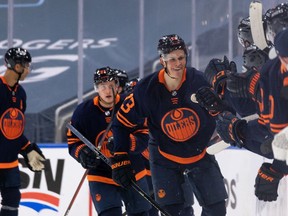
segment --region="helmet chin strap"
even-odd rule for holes
[[[21,77],[24,72],[24,68],[22,71],[22,73],[21,73],[17,71],[13,68],[10,69],[18,75],[18,76],[17,80],[13,87],[13,88],[18,84]]]
[[[176,79],[176,77],[171,76],[167,69],[167,67],[164,67],[164,70],[168,76],[172,79]]]
[[[163,60],[164,64],[163,65],[165,73],[172,79],[176,79],[176,77],[171,76],[167,69],[166,64],[167,66],[167,62],[165,60],[164,62],[164,58]]]

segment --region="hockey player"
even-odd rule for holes
[[[277,78],[280,80],[277,87],[274,87],[272,83],[270,92],[274,92],[271,95],[277,98],[276,104],[278,105],[276,108],[281,111],[281,114],[277,112],[277,116],[273,117],[271,120],[271,125],[270,127],[273,133],[277,133],[272,143],[272,146],[275,159],[282,160],[286,160],[286,164],[288,165],[287,148],[288,145],[286,133],[287,130],[284,130],[288,125],[287,113],[283,113],[281,108],[286,106],[287,102],[288,96],[287,98],[288,86],[287,82],[288,64],[288,45],[287,41],[288,33],[288,29],[285,30],[278,33],[275,39],[275,49],[271,50],[270,57],[275,59],[275,63],[276,67],[271,67],[270,71],[275,70],[275,72],[278,68],[279,73]],[[278,122],[282,122],[282,121],[286,123],[282,124],[275,124]],[[273,102],[275,103],[275,99]],[[276,123],[272,122],[275,121]]]
[[[143,151],[141,153],[147,172],[147,181],[149,189],[150,196],[154,198],[155,197],[153,187],[151,174],[150,165],[149,161],[150,155],[148,147],[149,133],[148,135],[147,144],[147,148]],[[139,78],[133,78],[128,82],[126,86],[125,91],[128,94],[132,94],[135,87],[140,80]],[[152,208],[149,212],[149,216],[158,216],[158,211],[156,208],[152,207]],[[144,122],[144,126],[146,126],[148,131],[147,123],[147,119],[145,117]]]
[[[129,80],[128,74],[123,70],[118,70],[116,71],[119,82],[118,91],[119,94],[124,93],[126,86]]]
[[[250,22],[250,18],[248,17],[246,17],[241,20],[238,26],[238,40],[241,45],[245,48],[249,47],[249,46],[253,45],[254,42],[253,41],[251,30]]]
[[[145,168],[147,172],[145,177],[147,181],[150,197],[154,197],[153,187],[152,183],[150,167],[149,162],[149,149],[148,151],[149,132],[147,126],[147,122],[144,118],[142,122],[139,120],[138,126],[135,127],[135,128],[130,135],[130,139],[134,132],[138,130],[142,130],[141,137],[141,142],[135,143],[137,142],[133,142],[129,143],[131,144],[129,152],[131,154],[137,154],[141,157],[138,159],[143,161]],[[136,79],[132,79],[128,82],[126,82],[125,88],[121,88],[118,91],[119,94],[122,94],[128,97],[132,92],[135,86],[138,82],[138,78],[134,78]],[[109,137],[107,147],[109,151],[113,153],[114,139],[113,137]],[[158,216],[158,211],[156,208],[152,207],[149,211],[149,216]],[[118,79],[119,77],[119,73],[117,73]],[[123,81],[122,86],[124,86],[124,82]]]
[[[131,93],[136,85],[140,80],[139,78],[134,78],[130,80],[129,79],[129,83],[128,81],[126,85],[125,91],[129,93],[130,91]]]
[[[259,119],[248,123],[244,120],[239,119],[231,113],[226,111],[219,115],[217,123],[217,131],[224,141],[239,147],[244,147],[248,149],[253,148],[256,153],[263,155],[263,152],[261,152],[261,143],[266,142],[265,137],[269,137],[268,141],[270,141],[273,136],[278,133],[288,125],[288,117],[286,109],[288,102],[284,95],[286,85],[288,56],[288,46],[287,42],[288,34],[288,29],[277,34],[275,38],[275,47],[278,53],[278,58],[267,62],[262,68],[261,75],[259,82],[259,87],[261,94],[257,96],[260,103],[259,106]],[[269,201],[275,201],[278,195],[277,192],[279,182],[283,177],[283,176],[288,174],[288,167],[285,162],[274,159],[272,164],[268,163],[263,163],[256,178],[255,187],[255,194],[260,200]],[[273,158],[272,151],[268,154],[264,155],[269,158]],[[276,147],[275,154],[277,156],[279,152]]]
[[[136,85],[130,98],[126,98],[118,112],[112,127],[115,145],[115,153],[110,163],[119,165],[112,170],[113,179],[121,185],[131,185],[131,172],[130,159],[127,153],[129,147],[128,143],[130,130],[136,125],[139,118],[147,118],[150,135],[149,149],[150,155],[150,164],[156,201],[171,215],[190,216],[194,215],[192,206],[193,202],[192,191],[193,191],[202,207],[202,216],[219,216],[226,215],[225,201],[227,194],[223,181],[223,177],[215,157],[206,153],[206,148],[215,128],[215,121],[207,112],[197,104],[191,102],[190,97],[198,88],[209,85],[203,77],[203,73],[193,68],[186,67],[188,53],[184,40],[175,34],[163,36],[158,42],[158,51],[163,69],[144,78]]]
[[[285,46],[287,49],[287,33],[282,33],[276,38],[278,49],[282,51],[282,57],[275,59],[264,64],[259,75],[256,70],[250,72],[244,75],[232,74],[228,75],[227,82],[227,89],[232,92],[233,96],[243,97],[247,98],[252,97],[258,104],[258,109],[259,119],[255,121],[251,121],[247,125],[246,121],[238,119],[237,117],[229,112],[225,112],[220,115],[217,124],[217,131],[224,141],[229,143],[234,146],[243,147],[255,153],[266,157],[272,159],[273,155],[271,149],[269,150],[273,136],[281,130],[287,125],[285,109],[287,105],[285,99],[285,79],[287,70],[285,58]],[[273,201],[277,199],[277,191],[279,182],[282,177],[287,174],[288,169],[284,162],[274,159],[272,164],[264,163],[261,167],[255,181],[255,194],[260,200],[269,201]],[[267,11],[266,16],[267,28],[271,36],[268,39],[274,42],[274,35],[282,30],[287,28],[288,14],[288,7],[287,3],[283,3],[274,8]],[[282,145],[278,145],[275,150],[281,155],[277,149]],[[277,139],[273,144],[277,145]],[[280,155],[278,159],[283,159]],[[206,101],[201,104],[205,104]]]
[[[257,113],[254,97],[253,99],[249,93],[249,89],[245,86],[235,86],[234,79],[250,79],[254,81],[260,76],[259,72],[254,68],[261,68],[267,59],[268,53],[257,48],[254,44],[252,36],[249,17],[248,17],[241,20],[238,26],[238,39],[240,43],[245,49],[243,55],[243,72],[237,73],[236,65],[233,61],[231,62],[224,56],[223,60],[215,58],[210,61],[204,72],[205,77],[219,97],[225,104],[221,103],[221,106],[209,88],[202,88],[197,94],[200,104],[207,108],[209,107],[209,111],[215,114],[226,109],[238,114],[243,117]],[[240,96],[229,89],[229,88],[237,87],[238,92],[240,87],[243,88],[243,94]],[[210,105],[218,102],[218,106],[210,107]],[[204,101],[200,101],[202,97]],[[235,74],[240,75],[235,77]],[[211,97],[207,96],[211,94]]]
[[[240,146],[247,146],[252,137],[256,134],[254,130],[256,123],[261,126],[262,124],[263,131],[267,128],[272,136],[278,133],[288,125],[287,108],[288,102],[284,95],[287,76],[287,63],[288,49],[287,44],[288,30],[281,31],[283,32],[278,33],[275,39],[275,46],[278,52],[279,58],[268,62],[263,66],[259,84],[261,93],[259,120],[255,123],[247,123],[228,113],[223,113],[217,126],[217,130],[221,137],[227,142]],[[275,159],[272,164],[267,163],[263,163],[259,171],[259,174],[256,179],[255,188],[255,195],[261,200],[268,201],[272,201],[276,200],[278,195],[277,192],[279,182],[283,177],[284,175],[288,174],[288,167],[284,162]]]
[[[0,212],[1,216],[18,216],[18,209],[21,197],[20,189],[20,172],[18,166],[18,153],[22,154],[29,169],[35,172],[40,171],[44,169],[44,162],[45,158],[38,146],[34,143],[32,143],[23,135],[25,118],[24,113],[26,109],[26,93],[22,86],[18,82],[23,81],[30,72],[32,59],[30,53],[26,50],[22,48],[9,48],[4,57],[7,69],[2,77],[0,77],[0,98],[1,102],[0,109],[1,120],[0,141],[0,190],[2,199],[1,204],[2,206]]]
[[[68,129],[67,136],[70,155],[80,163],[84,168],[89,170],[87,177],[89,183],[89,187],[92,200],[98,215],[105,216],[118,216],[122,215],[121,205],[123,200],[128,216],[143,216],[148,215],[148,211],[151,207],[149,203],[134,190],[127,190],[127,188],[122,188],[113,181],[111,175],[111,168],[104,162],[78,138]],[[107,67],[97,69],[94,74],[94,86],[99,94],[92,99],[84,102],[77,107],[72,116],[71,123],[78,131],[90,141],[95,144],[98,149],[108,158],[112,156],[107,147],[108,138],[113,135],[111,131],[105,132],[112,118],[113,109],[118,110],[124,98],[117,93],[118,87],[118,81],[117,70]],[[142,187],[144,191],[148,191],[147,183],[145,178],[146,172],[143,162],[138,155],[131,155],[132,166],[135,171],[132,175],[137,180],[137,184]],[[134,144],[138,141],[134,136],[127,141]],[[99,142],[105,134],[104,142]]]

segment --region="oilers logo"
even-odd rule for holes
[[[105,156],[109,158],[109,157],[113,157],[112,156],[108,148],[107,149],[108,138],[112,136],[113,136],[112,131],[110,130],[104,139],[104,140],[101,147],[101,151]],[[95,140],[95,146],[99,148],[98,144],[99,144],[102,138],[105,133],[105,130],[104,130],[102,131],[98,134],[98,135]]]
[[[19,109],[15,108],[8,108],[3,114],[0,121],[1,121],[1,131],[4,136],[8,139],[15,139],[22,135],[24,128],[24,115]]]
[[[200,126],[200,123],[198,115],[196,114],[194,110],[187,108],[178,108],[167,113],[162,119],[161,123],[161,127],[164,133],[171,139],[178,142],[183,142],[188,140],[194,136],[198,131]]]

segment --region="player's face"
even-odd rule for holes
[[[22,65],[23,70],[24,69],[22,74],[20,78],[21,81],[23,81],[30,72],[31,70],[31,63],[24,63],[26,64]]]
[[[186,56],[184,51],[182,50],[175,50],[161,58],[162,60],[162,61],[160,60],[163,66],[166,67],[167,72],[173,77],[177,79],[178,78],[182,79],[182,75],[186,66]]]
[[[31,63],[27,63],[23,64],[16,64],[14,69],[19,73],[21,74],[20,81],[21,81],[25,80],[26,77],[29,73],[31,69]]]
[[[98,93],[101,99],[104,103],[105,104],[100,104],[104,106],[106,106],[105,105],[109,107],[113,105],[114,99],[113,94],[115,95],[117,93],[118,89],[118,87],[114,79],[113,81],[103,82],[98,84],[97,87]]]

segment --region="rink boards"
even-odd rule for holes
[[[46,169],[43,173],[32,173],[24,164],[22,159],[20,159],[20,168],[21,172],[23,189],[21,190],[22,196],[19,215],[40,216],[63,216],[83,175],[84,170],[68,153],[67,145],[63,144],[48,145],[42,144],[41,148],[47,158]],[[245,150],[232,149],[228,149],[216,155],[225,179],[225,184],[230,197],[227,200],[227,215],[240,216],[269,216],[273,215],[278,216],[288,216],[287,205],[287,176],[281,180],[278,192],[279,196],[277,202],[266,203],[258,201],[254,195],[254,182],[258,169],[265,160],[261,157],[249,152]],[[68,215],[75,216],[79,215],[88,216],[95,216],[97,215],[90,201],[87,181],[85,181]],[[197,203],[194,206],[196,216],[199,216],[201,210]]]

